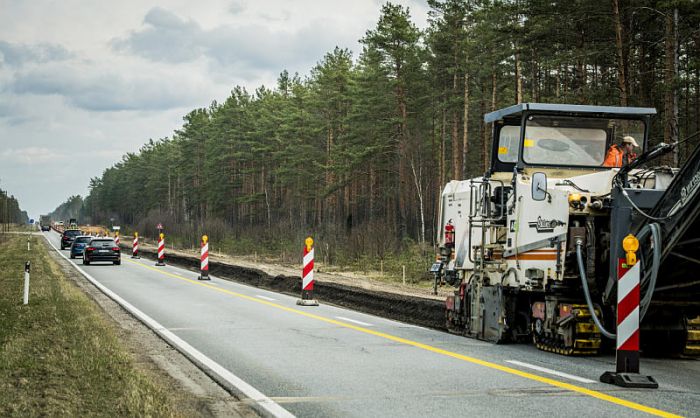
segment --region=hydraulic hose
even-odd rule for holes
[[[656,288],[656,286],[661,259],[661,234],[659,225],[656,223],[652,223],[646,225],[637,235],[639,240],[643,241],[649,233],[651,233],[652,243],[652,262],[651,266],[641,280],[640,287],[647,287],[646,291],[640,301],[640,321],[643,319],[650,305],[653,294]]]
[[[647,289],[640,301],[640,317],[639,321],[641,322],[650,306],[652,297],[655,290],[661,256],[661,240],[660,227],[656,222],[645,226],[638,234],[638,239],[643,240],[650,232],[652,239],[652,263],[648,273],[643,276],[640,281],[640,288],[646,285]],[[576,243],[577,260],[584,294],[587,304],[594,322],[604,336],[611,339],[615,339],[617,334],[611,333],[604,328],[594,309],[587,282],[582,252],[582,240],[578,239]]]
[[[576,242],[576,246],[577,258],[584,295],[593,320],[596,325],[604,336],[610,339],[616,339],[616,334],[608,332],[603,326],[596,313],[591,299],[586,277],[582,253],[582,240],[578,239]]]

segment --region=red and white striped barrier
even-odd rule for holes
[[[625,387],[658,388],[658,384],[652,376],[639,375],[640,356],[639,352],[640,344],[640,288],[641,262],[636,262],[631,266],[627,265],[627,259],[618,259],[617,305],[616,357],[616,372],[606,372],[599,378],[603,382]]]
[[[115,234],[115,242],[117,247],[119,247],[120,243],[120,236],[119,231],[116,231]]]
[[[135,232],[134,235],[132,245],[132,257],[130,258],[136,259],[140,258],[138,254],[139,246],[139,239],[138,232]]]
[[[630,268],[621,261],[618,268],[619,273],[618,277],[617,292],[617,347],[618,353],[623,352],[623,357],[631,358],[635,356],[638,370],[639,348],[639,313],[640,291],[640,273],[641,263],[636,263]],[[618,361],[621,356],[618,354]]]
[[[309,237],[305,240],[305,244],[303,252],[302,285],[301,298],[297,302],[298,305],[307,306],[318,306],[318,302],[313,298],[314,276],[314,258],[313,239]]]
[[[158,248],[158,252],[156,266],[163,266],[165,265],[164,261],[165,253],[165,234],[161,233],[160,233],[159,237]]]
[[[208,238],[207,234],[202,236],[201,247],[200,272],[200,275],[198,276],[198,280],[210,280],[209,275],[209,251]]]

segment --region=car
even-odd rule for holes
[[[114,239],[106,237],[107,238],[92,238],[85,248],[83,254],[83,264],[88,265],[93,262],[100,261],[109,261],[116,265],[121,265],[121,256],[120,249],[117,245]]]
[[[41,225],[41,231],[46,232],[51,230],[50,226],[48,225]]]
[[[81,231],[77,229],[68,229],[63,232],[61,238],[61,242],[60,246],[62,251],[63,250],[71,246],[75,237],[82,235]]]
[[[85,248],[87,245],[93,238],[92,236],[85,235],[76,236],[70,248],[70,258],[73,259],[78,256],[82,256]]]

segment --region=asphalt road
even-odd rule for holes
[[[418,417],[433,416],[577,416],[634,416],[674,414],[700,417],[700,360],[642,359],[642,373],[654,376],[661,386],[656,390],[626,389],[599,383],[598,378],[603,372],[614,369],[614,357],[570,358],[542,352],[529,345],[495,345],[401,323],[321,303],[319,307],[298,307],[296,298],[216,278],[208,282],[198,282],[196,273],[171,266],[155,267],[150,259],[133,260],[123,253],[122,266],[102,264],[83,266],[78,259],[76,264],[101,284],[153,319],[188,344],[296,416]],[[54,246],[58,246],[58,233],[44,233]]]

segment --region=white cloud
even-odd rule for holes
[[[0,161],[16,161],[22,164],[31,165],[36,165],[45,163],[49,161],[61,159],[63,155],[55,151],[45,147],[25,147],[27,148],[11,149],[6,149],[0,153]]]
[[[241,85],[252,91],[261,84],[273,86],[279,73],[284,69],[306,75],[314,64],[337,45],[359,52],[358,40],[376,23],[383,0],[293,0],[202,0],[194,3],[190,0],[122,0],[118,2],[86,2],[82,0],[40,0],[24,1],[0,0],[0,186],[18,197],[21,203],[33,216],[50,211],[70,195],[86,193],[89,180],[120,159],[124,153],[137,151],[148,139],[169,136],[182,125],[182,116],[193,108],[206,106],[213,100],[223,101],[235,85]],[[418,26],[425,27],[427,5],[422,1],[407,0]]]
[[[75,60],[68,62],[50,63],[25,70],[17,71],[8,87],[13,94],[56,95],[61,96],[74,106],[88,110],[99,111],[146,110],[171,109],[194,103],[201,99],[203,93],[212,93],[213,89],[199,77],[193,77],[175,69],[161,69],[156,73],[137,70],[148,70],[132,63],[125,67],[131,71],[125,74],[107,63],[97,63]]]

